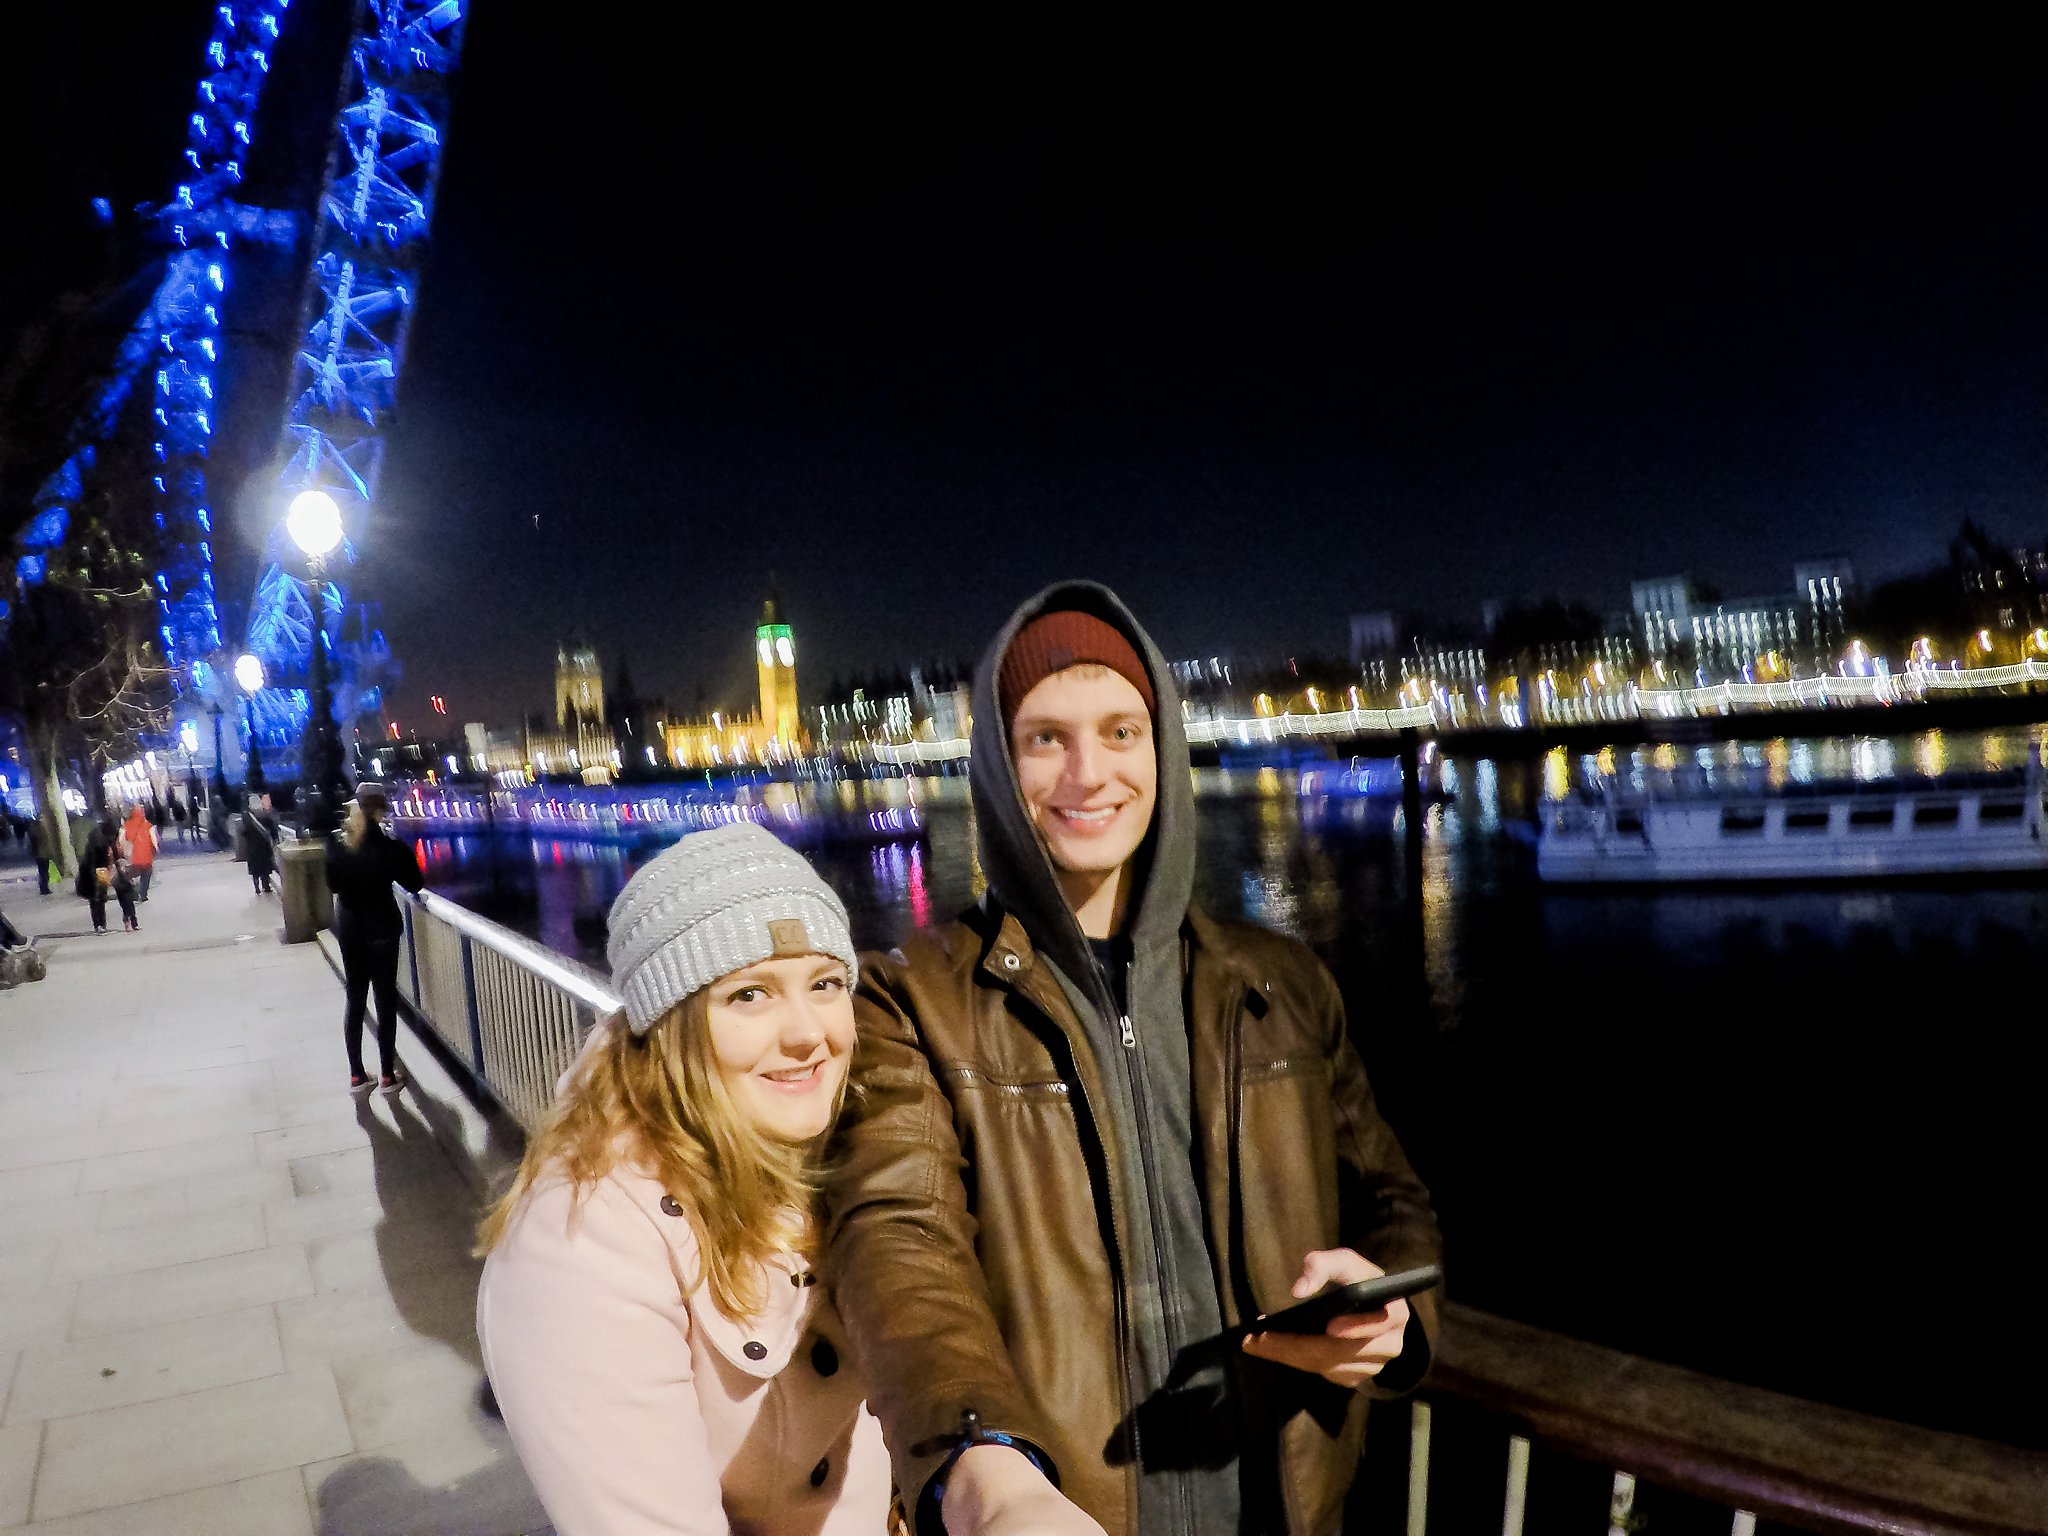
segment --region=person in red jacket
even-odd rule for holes
[[[140,802],[131,805],[121,831],[126,843],[125,857],[135,883],[138,901],[149,901],[154,859],[158,848],[157,832]]]

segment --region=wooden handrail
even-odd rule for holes
[[[1447,1302],[1443,1307],[1442,1347],[1424,1392],[1501,1418],[1539,1444],[1795,1528],[1844,1536],[1922,1532],[1929,1536],[2041,1536],[2048,1531],[2048,1455],[1822,1405],[1648,1360]]]

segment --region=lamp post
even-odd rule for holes
[[[211,702],[207,708],[212,720],[214,744],[214,770],[208,798],[208,831],[217,848],[224,849],[228,846],[226,802],[229,790],[224,771],[224,760],[221,733],[222,709],[218,702]]]
[[[253,714],[253,696],[265,685],[265,675],[261,659],[252,653],[244,653],[235,662],[234,675],[243,692],[245,711],[245,726],[248,740],[245,794],[261,795],[267,787],[260,758],[260,750]]]
[[[348,791],[342,772],[342,749],[329,695],[329,674],[324,631],[324,570],[326,558],[342,543],[343,532],[340,509],[329,494],[317,488],[301,491],[292,501],[286,515],[287,532],[307,558],[312,612],[310,699],[309,716],[302,745],[300,823],[308,835],[323,836],[338,824],[340,806]]]

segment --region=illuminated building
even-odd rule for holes
[[[773,598],[765,603],[762,618],[755,635],[760,698],[760,717],[771,739],[787,747],[798,742],[802,733],[797,697],[793,635],[789,625],[782,622]]]
[[[540,716],[528,716],[525,733],[526,760],[535,774],[575,774],[590,783],[609,783],[620,766],[613,733],[606,717],[601,665],[588,638],[578,635],[557,646],[554,725],[551,731]]]
[[[1803,601],[1812,658],[1817,671],[1827,668],[1828,658],[1839,656],[1849,640],[1848,611],[1859,591],[1853,566],[1845,556],[1832,556],[1798,563],[1794,566],[1794,597]]]
[[[558,728],[569,730],[573,721],[605,722],[606,718],[602,673],[594,648],[586,637],[577,635],[558,646],[555,680],[555,722]]]
[[[1697,599],[1690,576],[1678,575],[1633,582],[1631,588],[1631,610],[1638,624],[1644,656],[1654,659],[1667,658],[1690,641],[1693,635],[1691,620]]]
[[[658,727],[672,765],[687,769],[780,762],[808,750],[811,742],[799,712],[796,683],[796,651],[792,628],[783,621],[773,598],[766,603],[753,637],[759,688],[758,710],[750,717],[728,716],[721,711],[697,720],[671,720]]]
[[[1756,662],[1775,653],[1781,657],[1795,653],[1802,643],[1802,605],[1790,594],[1698,604],[1690,617],[1692,654],[1695,665],[1713,677],[1734,678],[1753,673]]]

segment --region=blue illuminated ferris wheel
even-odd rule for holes
[[[296,352],[274,504],[279,510],[250,606],[245,642],[277,683],[254,700],[254,733],[274,748],[295,742],[308,714],[306,679],[316,642],[335,664],[337,715],[345,721],[375,709],[391,663],[381,635],[363,623],[344,645],[346,582],[374,493],[426,241],[467,0],[351,0],[353,24],[331,157],[310,240],[309,320]],[[158,523],[169,535],[170,554],[156,577],[162,642],[188,719],[225,693],[228,660],[213,590],[215,504],[209,488],[209,451],[218,426],[215,390],[228,342],[221,320],[240,251],[252,246],[292,250],[305,236],[305,221],[293,212],[251,206],[238,199],[257,114],[292,0],[233,0],[216,6],[176,184],[166,202],[141,210],[167,251],[159,284],[116,350],[104,384],[71,434],[71,453],[39,489],[14,553],[18,581],[34,585],[69,533],[70,516],[102,445],[149,388]],[[327,567],[324,634],[316,636],[300,559],[282,531],[281,510],[298,490],[318,486],[341,505],[347,538]]]
[[[392,419],[404,340],[425,255],[465,7],[464,0],[362,0],[312,265],[314,313],[297,353],[277,506],[309,486],[325,489],[342,508],[346,538],[329,570],[325,633],[317,637],[306,585],[293,573],[299,559],[280,523],[274,526],[250,611],[247,642],[273,676],[303,678],[316,642],[339,661],[337,715],[343,721],[377,708],[379,679],[389,662],[380,634],[365,630],[346,651],[339,647],[346,608],[345,582],[374,494],[386,430]],[[296,739],[306,717],[307,697],[303,688],[265,690],[257,728],[280,747]]]

